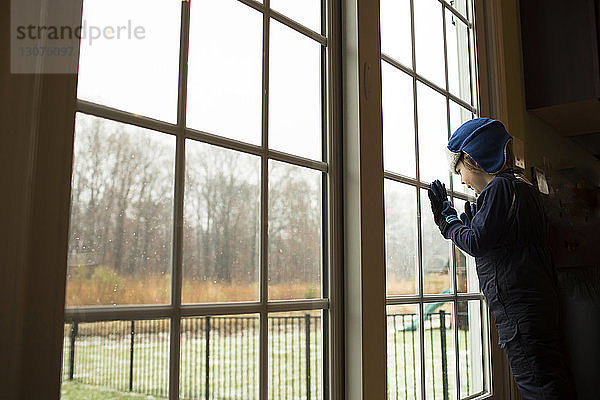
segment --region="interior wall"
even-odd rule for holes
[[[76,76],[72,74],[14,74],[10,68],[11,53],[10,42],[10,2],[1,2],[0,7],[0,24],[2,31],[0,38],[0,113],[3,124],[0,136],[0,217],[1,224],[0,253],[0,316],[2,322],[0,332],[0,385],[3,399],[59,399],[62,348],[67,246],[76,82]],[[30,0],[27,4],[32,20],[43,20],[41,15],[52,16],[61,13],[79,21],[81,13],[76,9],[62,10],[43,0]]]
[[[545,159],[549,161],[550,183],[555,185],[562,175],[569,180],[583,178],[583,187],[560,190],[550,197],[554,205],[558,204],[563,212],[551,215],[553,250],[561,284],[567,283],[569,288],[577,288],[563,297],[563,311],[566,322],[566,348],[572,366],[572,371],[580,398],[592,398],[586,393],[597,393],[598,358],[589,355],[598,353],[597,342],[598,332],[597,309],[597,295],[594,305],[582,293],[597,293],[597,274],[591,274],[590,267],[599,268],[597,250],[600,243],[597,233],[600,228],[600,212],[598,205],[600,182],[600,161],[567,138],[563,136],[531,112],[526,110],[521,40],[520,11],[520,0],[503,0],[501,9],[502,41],[503,53],[501,57],[505,74],[505,121],[512,135],[523,140],[525,145],[525,159],[529,177],[531,166],[545,169]],[[576,171],[570,178],[564,173],[560,173],[560,169],[570,169]],[[566,272],[578,277],[565,279]],[[510,399],[516,398],[512,385]],[[586,330],[586,335],[581,335],[582,329]]]
[[[545,169],[544,160],[548,159],[551,175],[551,185],[557,183],[560,169],[573,169],[586,180],[588,185],[596,187],[595,193],[600,185],[600,161],[568,139],[564,137],[531,112],[526,110],[521,40],[520,11],[520,0],[504,0],[496,2],[489,2],[485,0],[474,0],[477,8],[478,59],[481,96],[480,108],[483,116],[491,116],[503,121],[513,136],[524,142],[527,174],[531,178],[531,167]],[[593,254],[593,261],[597,263],[597,239],[585,240],[585,238],[598,236],[573,229],[573,215],[583,222],[584,212],[579,211],[586,202],[573,201],[572,197],[567,203],[569,212],[560,215],[566,215],[567,223],[559,226],[568,226],[560,239],[568,238],[574,250],[568,248],[560,250],[559,246],[554,246],[563,257],[572,261],[576,259],[578,264],[587,265],[592,258],[586,255]],[[510,372],[504,353],[496,344],[496,331],[492,328],[491,354],[492,358],[494,398],[506,400],[516,400],[521,398]],[[598,232],[600,225],[596,227],[587,221],[583,227],[589,228],[589,232]],[[579,193],[594,193],[593,189],[584,191],[567,189],[571,195]],[[559,196],[551,196],[551,204],[560,203],[557,198],[565,195],[561,192]]]
[[[600,187],[600,161],[571,141],[563,136],[531,112],[527,111],[525,105],[525,95],[520,28],[519,0],[502,0],[502,19],[503,61],[506,79],[507,117],[506,125],[512,135],[524,141],[526,165],[529,173],[530,167],[534,166],[543,169],[544,165],[543,157],[547,157],[552,171],[567,168],[574,168],[592,184]]]

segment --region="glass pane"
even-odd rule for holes
[[[421,192],[421,218],[422,240],[422,253],[423,285],[424,293],[429,294],[452,293],[452,285],[450,269],[451,241],[445,239],[441,234],[434,222],[427,191],[422,189]]]
[[[386,179],[385,184],[385,225],[386,247],[386,277],[387,295],[406,295],[418,293],[417,277],[418,279],[418,266],[416,257],[417,249],[417,213],[416,188]]]
[[[269,383],[268,394],[268,399],[323,399],[322,379],[323,349],[321,321],[321,310],[315,310],[272,314],[269,315],[268,331],[268,379]]]
[[[450,132],[454,132],[465,122],[472,119],[473,115],[470,110],[468,110],[454,102],[450,100],[449,104],[450,120]],[[453,190],[459,192],[467,194],[471,196],[475,196],[475,192],[467,187],[467,185],[462,184],[460,175],[455,173],[451,170],[453,179]]]
[[[479,283],[475,263],[475,259],[455,246],[454,245],[455,251],[454,255],[455,259],[457,286],[457,291],[460,293],[479,293]],[[454,204],[459,215],[464,212],[465,201],[460,199],[454,198]]]
[[[236,0],[200,0],[194,2],[191,8],[190,23],[190,45],[188,67],[189,72],[188,76],[187,125],[192,128],[242,141],[261,144],[262,108],[262,34],[263,19],[262,14]]]
[[[387,306],[387,376],[388,382],[387,387],[389,400],[420,399],[421,393],[421,383],[420,342],[418,306],[414,305],[403,305],[399,306]]]
[[[415,177],[415,147],[414,124],[413,82],[411,77],[386,62],[382,62],[382,105],[384,166],[385,170],[398,173],[410,177]]]
[[[446,10],[446,30],[448,69],[449,91],[469,104],[472,98],[471,88],[470,65],[469,42],[469,32],[467,26],[450,11]]]
[[[408,67],[412,68],[411,20],[410,7],[410,0],[380,0],[380,19],[381,41],[381,52],[386,55],[393,58]]]
[[[166,320],[145,320],[143,321],[116,321],[66,324],[65,329],[66,334],[64,340],[66,345],[63,350],[63,358],[68,360],[66,364],[68,371],[62,375],[61,400],[119,398],[148,398],[149,396],[168,397],[169,367],[169,350],[170,322]]]
[[[269,129],[269,146],[273,149],[308,158],[321,160],[322,113],[321,106],[321,45],[301,34],[272,19],[270,28]]]
[[[445,88],[445,71],[443,29],[442,6],[438,0],[419,0],[414,2],[416,69],[417,73],[431,81],[440,87]]]
[[[444,182],[449,190],[449,170],[446,151],[448,140],[446,98],[437,92],[423,84],[417,82],[418,125],[420,181],[431,182],[436,179]]]
[[[449,104],[450,116],[450,132],[454,132],[464,123],[474,118],[474,117],[471,111],[461,106],[454,101],[450,100]]]
[[[268,213],[269,239],[268,273],[269,279],[269,300],[279,300],[317,298],[321,297],[322,241],[321,231],[322,211],[322,172],[275,161],[269,161],[269,209]]]
[[[473,29],[469,29],[469,40],[471,51],[470,57],[471,71],[472,69],[471,78],[472,98],[470,104],[476,106],[478,103],[479,94],[478,93],[478,75],[475,69],[476,63],[476,49],[474,41],[474,34]]]
[[[321,33],[321,0],[304,0],[300,1],[296,0],[270,0],[270,7],[274,10],[279,12],[316,32]]]
[[[466,17],[467,17],[468,0],[443,0],[455,9],[462,15]],[[469,17],[470,20],[470,14],[468,17]]]
[[[141,128],[78,113],[76,119],[71,201],[71,211],[66,294],[66,306],[145,304],[164,304],[170,301],[170,279],[172,248],[175,137]]]
[[[476,268],[475,259],[455,246],[456,250],[455,256],[456,260],[457,276],[457,288],[458,292],[475,293],[480,293],[480,288]]]
[[[259,393],[259,315],[235,315],[233,316],[208,316],[182,319],[181,331],[180,380],[180,397],[187,399],[258,399]]]
[[[483,334],[481,304],[480,300],[458,301],[457,312],[457,320],[459,351],[460,391],[460,398],[464,398],[470,395],[483,391],[483,379],[484,375],[483,364],[483,351],[482,338]]]
[[[186,140],[186,167],[184,216],[183,271],[184,276],[182,294],[184,303],[240,301],[258,300],[258,280],[260,245],[260,158],[255,156],[190,140]]]
[[[177,99],[178,91],[181,2],[158,0],[85,0],[83,6],[83,24],[86,36],[81,39],[78,84],[78,98],[152,118],[175,123],[177,118]]]
[[[426,392],[426,399],[453,399],[456,395],[456,370],[454,324],[452,309],[452,303],[446,303],[438,302],[436,303],[425,303],[424,306],[425,370]]]
[[[61,371],[61,383],[67,382],[70,378],[70,365],[71,357],[70,359],[71,339],[70,335],[72,330],[72,324],[64,323],[63,345],[63,349]]]

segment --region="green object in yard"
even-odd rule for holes
[[[435,303],[428,303],[424,304],[424,321],[430,318],[433,313],[440,307],[445,303],[443,302],[437,302]],[[413,331],[417,330],[417,321],[413,320],[410,324],[399,329],[401,331]],[[447,294],[451,293],[451,289],[446,289],[441,292],[441,294]]]

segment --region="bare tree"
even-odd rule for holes
[[[102,265],[124,275],[140,277],[146,274],[167,273],[170,268],[173,229],[174,165],[175,142],[173,137],[94,117],[78,115],[73,180],[70,254],[69,265]],[[260,215],[261,165],[259,157],[188,140],[186,144],[186,167],[184,201],[184,275],[186,279],[214,281],[222,284],[257,283],[260,252]],[[304,168],[273,161],[269,163],[269,267],[271,283],[306,283],[312,285],[320,280],[322,252],[321,189],[322,173]]]
[[[174,146],[166,144],[147,131],[92,117],[78,117],[73,174],[71,234],[71,245],[70,264],[79,264],[83,263],[104,265],[124,274],[133,274],[143,270],[149,272],[164,271],[168,264],[171,237],[174,157]],[[150,249],[154,247],[155,257],[149,257]]]
[[[254,278],[257,269],[256,244],[259,223],[256,211],[259,198],[259,183],[258,158],[240,153],[203,144],[190,142],[186,155],[186,192],[185,196],[186,212],[187,245],[185,249],[186,274],[193,279],[212,280],[221,283],[245,282]]]

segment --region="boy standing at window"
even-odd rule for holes
[[[466,122],[453,133],[447,147],[451,169],[461,176],[462,181],[479,194],[476,205],[467,202],[460,218],[448,199],[445,186],[438,180],[432,183],[428,192],[435,221],[444,237],[451,240],[461,249],[475,258],[479,282],[498,330],[500,345],[506,353],[516,382],[524,399],[562,400],[575,398],[574,391],[562,347],[559,316],[558,290],[551,252],[548,244],[547,225],[540,197],[536,189],[517,174],[512,163],[511,139],[502,122],[485,118],[478,118]]]

